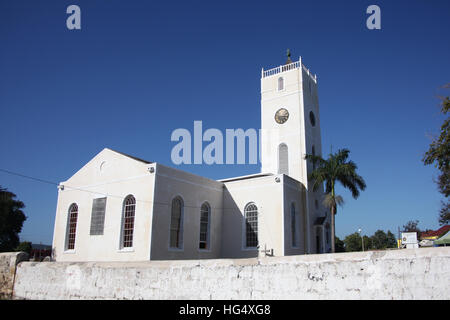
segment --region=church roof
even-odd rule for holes
[[[229,178],[218,180],[220,182],[228,182],[242,180],[251,179],[261,177],[269,176],[274,175],[271,173],[257,173],[259,174],[254,174],[242,176],[237,177]]]
[[[146,164],[149,164],[154,163],[146,160],[145,160],[129,155],[122,152],[119,152],[119,151],[108,148],[105,149],[108,149],[112,151],[125,156],[138,161],[142,162]]]

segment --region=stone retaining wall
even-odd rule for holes
[[[157,261],[120,263],[92,262],[83,263],[55,262],[23,262],[18,265],[14,289],[14,297],[20,299],[245,299],[450,299],[450,248],[443,247],[366,252],[274,257],[246,259],[228,259],[185,261]]]
[[[10,252],[6,253],[0,253],[0,299],[10,299],[13,291],[14,277],[15,277],[16,265],[20,262],[28,259],[28,254],[23,252]]]

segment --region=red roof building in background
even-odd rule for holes
[[[442,227],[435,231],[430,231],[422,232],[420,236],[420,239],[425,240],[423,239],[434,240],[438,238],[446,233],[450,230],[450,225],[446,225]]]

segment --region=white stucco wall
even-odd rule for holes
[[[156,179],[154,194],[155,194],[154,210],[153,211],[151,260],[188,259],[206,259],[219,258],[221,254],[223,199],[223,183],[159,164],[157,164],[155,173]],[[176,197],[180,197],[184,203],[183,215],[182,248],[178,249],[169,248],[169,235],[171,216],[171,206],[172,200]],[[203,203],[207,203],[210,209],[209,244],[209,249],[199,249],[200,231],[200,210]]]
[[[53,241],[53,257],[58,261],[141,261],[150,259],[150,239],[152,218],[154,179],[154,174],[150,173],[148,168],[155,165],[133,159],[109,149],[105,148],[68,180],[60,183],[64,188],[59,191]],[[120,245],[123,208],[123,201],[128,195],[132,195],[136,198],[135,219],[135,227],[134,231],[133,248],[121,249]],[[93,199],[107,197],[103,235],[90,235],[90,230]],[[78,205],[78,215],[74,250],[66,250],[68,214],[69,208],[73,202]]]
[[[308,226],[308,238],[305,243],[307,247],[306,253],[328,252],[330,248],[330,241],[325,241],[326,233],[323,225],[319,230],[320,242],[319,249],[316,244],[316,228],[314,223],[318,217],[329,216],[329,211],[323,205],[323,190],[313,191],[311,183],[308,179],[308,175],[312,172],[313,168],[312,164],[304,159],[305,154],[312,154],[313,145],[316,155],[322,155],[320,118],[317,83],[317,78],[302,65],[300,61],[296,68],[288,68],[289,70],[271,75],[262,76],[261,81],[261,160],[262,172],[278,173],[279,144],[284,143],[288,148],[289,176],[303,184],[307,191],[307,195],[302,202],[308,215],[306,222]],[[281,108],[288,109],[289,117],[285,123],[279,124],[274,120],[275,113]],[[278,90],[278,78],[284,78],[284,90]],[[314,112],[315,120],[314,127],[310,120],[310,111]],[[314,205],[317,201],[318,206]]]
[[[311,255],[255,259],[179,261],[117,262],[116,263],[22,262],[17,267],[13,296],[17,299],[428,299],[450,299],[450,248],[441,247],[370,252]]]
[[[309,232],[307,228],[308,220],[306,208],[306,193],[305,189],[301,183],[285,175],[282,176],[284,192],[283,191],[284,199],[283,198],[284,206],[284,255],[298,255],[307,253],[307,243]],[[295,207],[295,218],[294,222],[295,228],[295,234],[296,240],[294,244],[293,237],[291,207],[293,203]]]
[[[105,148],[70,178],[62,183],[58,195],[53,244],[53,257],[57,262],[114,261],[131,261],[234,258],[247,258],[256,257],[262,249],[272,250],[275,256],[291,255],[304,253],[307,232],[304,211],[305,197],[300,183],[284,175],[260,174],[217,181],[156,163],[151,163]],[[121,248],[121,239],[124,199],[129,195],[133,195],[136,200],[133,247],[129,248]],[[247,248],[245,242],[244,207],[252,202],[258,207],[258,234],[259,248]],[[178,248],[169,247],[172,201],[176,197],[182,198],[183,210],[181,241],[182,245]],[[106,197],[104,230],[102,235],[91,235],[90,229],[93,203],[94,199]],[[209,248],[199,249],[200,231],[200,208],[205,202],[210,206],[209,233]],[[78,205],[78,215],[76,227],[75,248],[69,250],[66,245],[67,240],[69,207],[73,204]],[[298,226],[299,248],[292,248],[288,242],[290,238],[290,204],[294,200],[298,209]]]
[[[247,204],[254,203],[258,210],[258,239],[260,250],[267,248],[268,250],[273,249],[274,255],[278,256],[283,255],[284,250],[283,233],[283,185],[281,179],[282,175],[272,175],[247,179],[225,182],[222,242],[222,257],[227,258],[246,258],[258,256],[258,250],[254,248],[247,248],[245,227],[244,210]],[[276,182],[277,177],[281,182]]]
[[[303,106],[302,76],[301,69],[297,68],[275,75],[261,78],[261,168],[262,172],[278,173],[278,148],[281,143],[286,143],[288,150],[289,176],[301,182],[306,181],[305,175],[306,173],[305,162],[302,156],[305,152],[305,136]],[[284,108],[288,110],[289,114],[288,120],[283,124],[278,124],[275,120],[275,114],[280,108]],[[278,92],[278,80],[281,76],[284,80],[284,89]]]

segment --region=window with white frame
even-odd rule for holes
[[[176,198],[172,200],[171,212],[170,231],[170,248],[175,248],[182,249],[183,215],[183,202],[180,197],[176,197]]]
[[[66,250],[72,250],[75,248],[76,232],[78,213],[78,208],[77,204],[73,203],[69,208],[68,213],[67,227],[66,238]]]
[[[257,207],[254,203],[250,203],[248,204],[247,204],[244,210],[245,214],[245,219],[246,241],[246,247],[249,248],[257,247],[258,245],[258,211]]]
[[[125,198],[123,205],[122,226],[122,231],[121,248],[129,248],[133,247],[134,226],[135,222],[135,214],[136,202],[135,198],[131,195],[130,195]]]
[[[200,232],[199,249],[209,249],[210,243],[209,245],[210,229],[210,209],[209,204],[205,203],[201,206],[200,213]]]

